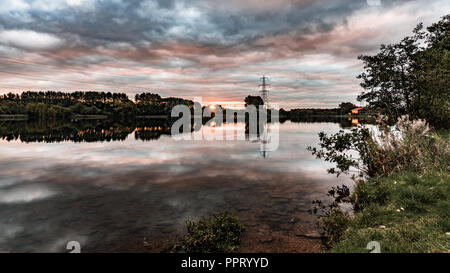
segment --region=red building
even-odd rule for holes
[[[360,107],[352,109],[350,114],[361,114],[359,113],[363,112],[364,108]]]

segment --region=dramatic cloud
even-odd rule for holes
[[[63,45],[64,41],[54,36],[54,35],[27,30],[5,30],[0,32],[0,39],[1,43],[15,47],[32,50],[35,49],[52,49]]]
[[[381,43],[395,42],[409,33],[418,22],[428,25],[450,12],[450,2],[443,0],[391,0],[333,0],[245,0],[214,1],[208,0],[122,0],[100,1],[72,0],[0,1],[0,92],[29,90],[97,90],[122,91],[131,94],[144,91],[157,92],[164,96],[178,96],[189,98],[201,95],[205,101],[242,101],[247,94],[256,94],[259,78],[263,73],[271,77],[272,89],[270,99],[284,107],[331,107],[344,100],[354,101],[355,96],[361,91],[355,78],[361,72],[362,66],[356,59],[357,55],[374,53]]]

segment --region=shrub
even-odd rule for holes
[[[348,173],[355,169],[363,176],[370,176],[356,181],[356,186],[351,196],[347,187],[338,187],[330,190],[329,195],[334,201],[328,206],[323,205],[321,201],[314,201],[314,212],[319,208],[326,212],[319,217],[319,223],[323,230],[325,247],[330,248],[332,252],[367,252],[366,245],[371,240],[380,241],[384,252],[448,252],[450,244],[448,233],[449,221],[449,167],[450,159],[448,133],[443,131],[437,133],[431,130],[423,120],[410,121],[408,117],[401,117],[394,126],[389,126],[380,120],[381,124],[378,132],[363,127],[354,129],[349,132],[342,131],[329,137],[323,133],[319,134],[321,149],[309,148],[316,157],[336,163],[337,167],[328,171],[332,173]],[[350,202],[355,212],[352,217],[341,207],[341,203]],[[359,158],[355,156],[355,152],[359,153]]]
[[[351,202],[350,197],[350,190],[347,186],[343,185],[342,186],[332,187],[332,189],[326,194],[334,200],[331,204],[325,206],[321,200],[317,200],[313,201],[313,207],[310,212],[318,215],[319,219],[317,224],[321,230],[322,235],[322,242],[325,248],[330,248],[334,243],[338,242],[346,229],[350,221],[350,215],[340,207],[342,203],[347,203]]]
[[[187,221],[187,230],[188,234],[182,239],[181,245],[181,249],[189,253],[225,253],[236,252],[240,243],[240,238],[241,234],[244,230],[244,228],[237,217],[227,212],[221,212],[223,213],[218,213],[209,218],[203,218],[197,221]]]
[[[450,153],[449,142],[431,130],[425,122],[421,120],[409,120],[408,116],[404,116],[393,126],[388,126],[383,119],[379,119],[380,125],[378,134],[373,130],[363,127],[353,129],[349,132],[341,131],[330,136],[322,132],[319,135],[321,149],[309,147],[308,148],[317,158],[336,163],[336,168],[329,169],[328,172],[337,174],[348,173],[356,170],[362,176],[367,175],[371,177],[384,176],[403,171],[408,171],[413,170],[420,173],[424,173],[432,170],[445,171],[449,172]]]
[[[340,241],[341,238],[348,226],[350,222],[350,218],[348,213],[338,208],[333,208],[324,216],[320,218],[319,222],[323,229],[323,233],[324,237],[323,242],[325,247],[329,248],[334,244]]]
[[[409,171],[413,170],[419,173],[423,173],[432,170],[449,170],[450,153],[449,147],[449,143],[430,130],[429,126],[422,120],[409,120],[408,116],[404,116],[398,120],[395,126],[391,127],[382,124],[379,135],[372,134],[371,140],[368,143],[368,151],[367,155],[376,171],[373,176],[389,175],[390,174],[403,171]]]

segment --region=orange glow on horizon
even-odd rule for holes
[[[209,101],[211,102],[206,102],[206,104],[210,105],[210,110],[214,110],[217,108],[215,107],[219,105],[223,108],[234,109],[245,109],[245,103],[240,101]],[[211,108],[212,105],[215,108]]]

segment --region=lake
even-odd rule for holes
[[[353,185],[350,177],[328,175],[326,170],[331,164],[314,158],[305,147],[318,144],[318,131],[335,132],[341,129],[341,124],[332,122],[285,122],[279,125],[279,148],[271,152],[261,151],[261,141],[240,140],[230,141],[212,140],[188,141],[172,139],[165,124],[148,125],[134,124],[128,125],[106,124],[95,121],[77,122],[73,124],[37,124],[13,121],[1,123],[0,138],[0,251],[17,252],[70,252],[66,248],[68,241],[79,241],[82,252],[156,252],[167,251],[185,231],[185,220],[196,219],[221,211],[231,211],[239,217],[246,228],[242,239],[241,252],[311,252],[319,250],[319,236],[315,224],[315,217],[308,212],[314,199],[325,199],[329,187],[342,184]],[[218,130],[245,131],[245,124],[233,123],[221,127],[201,126],[203,134],[211,134]]]

